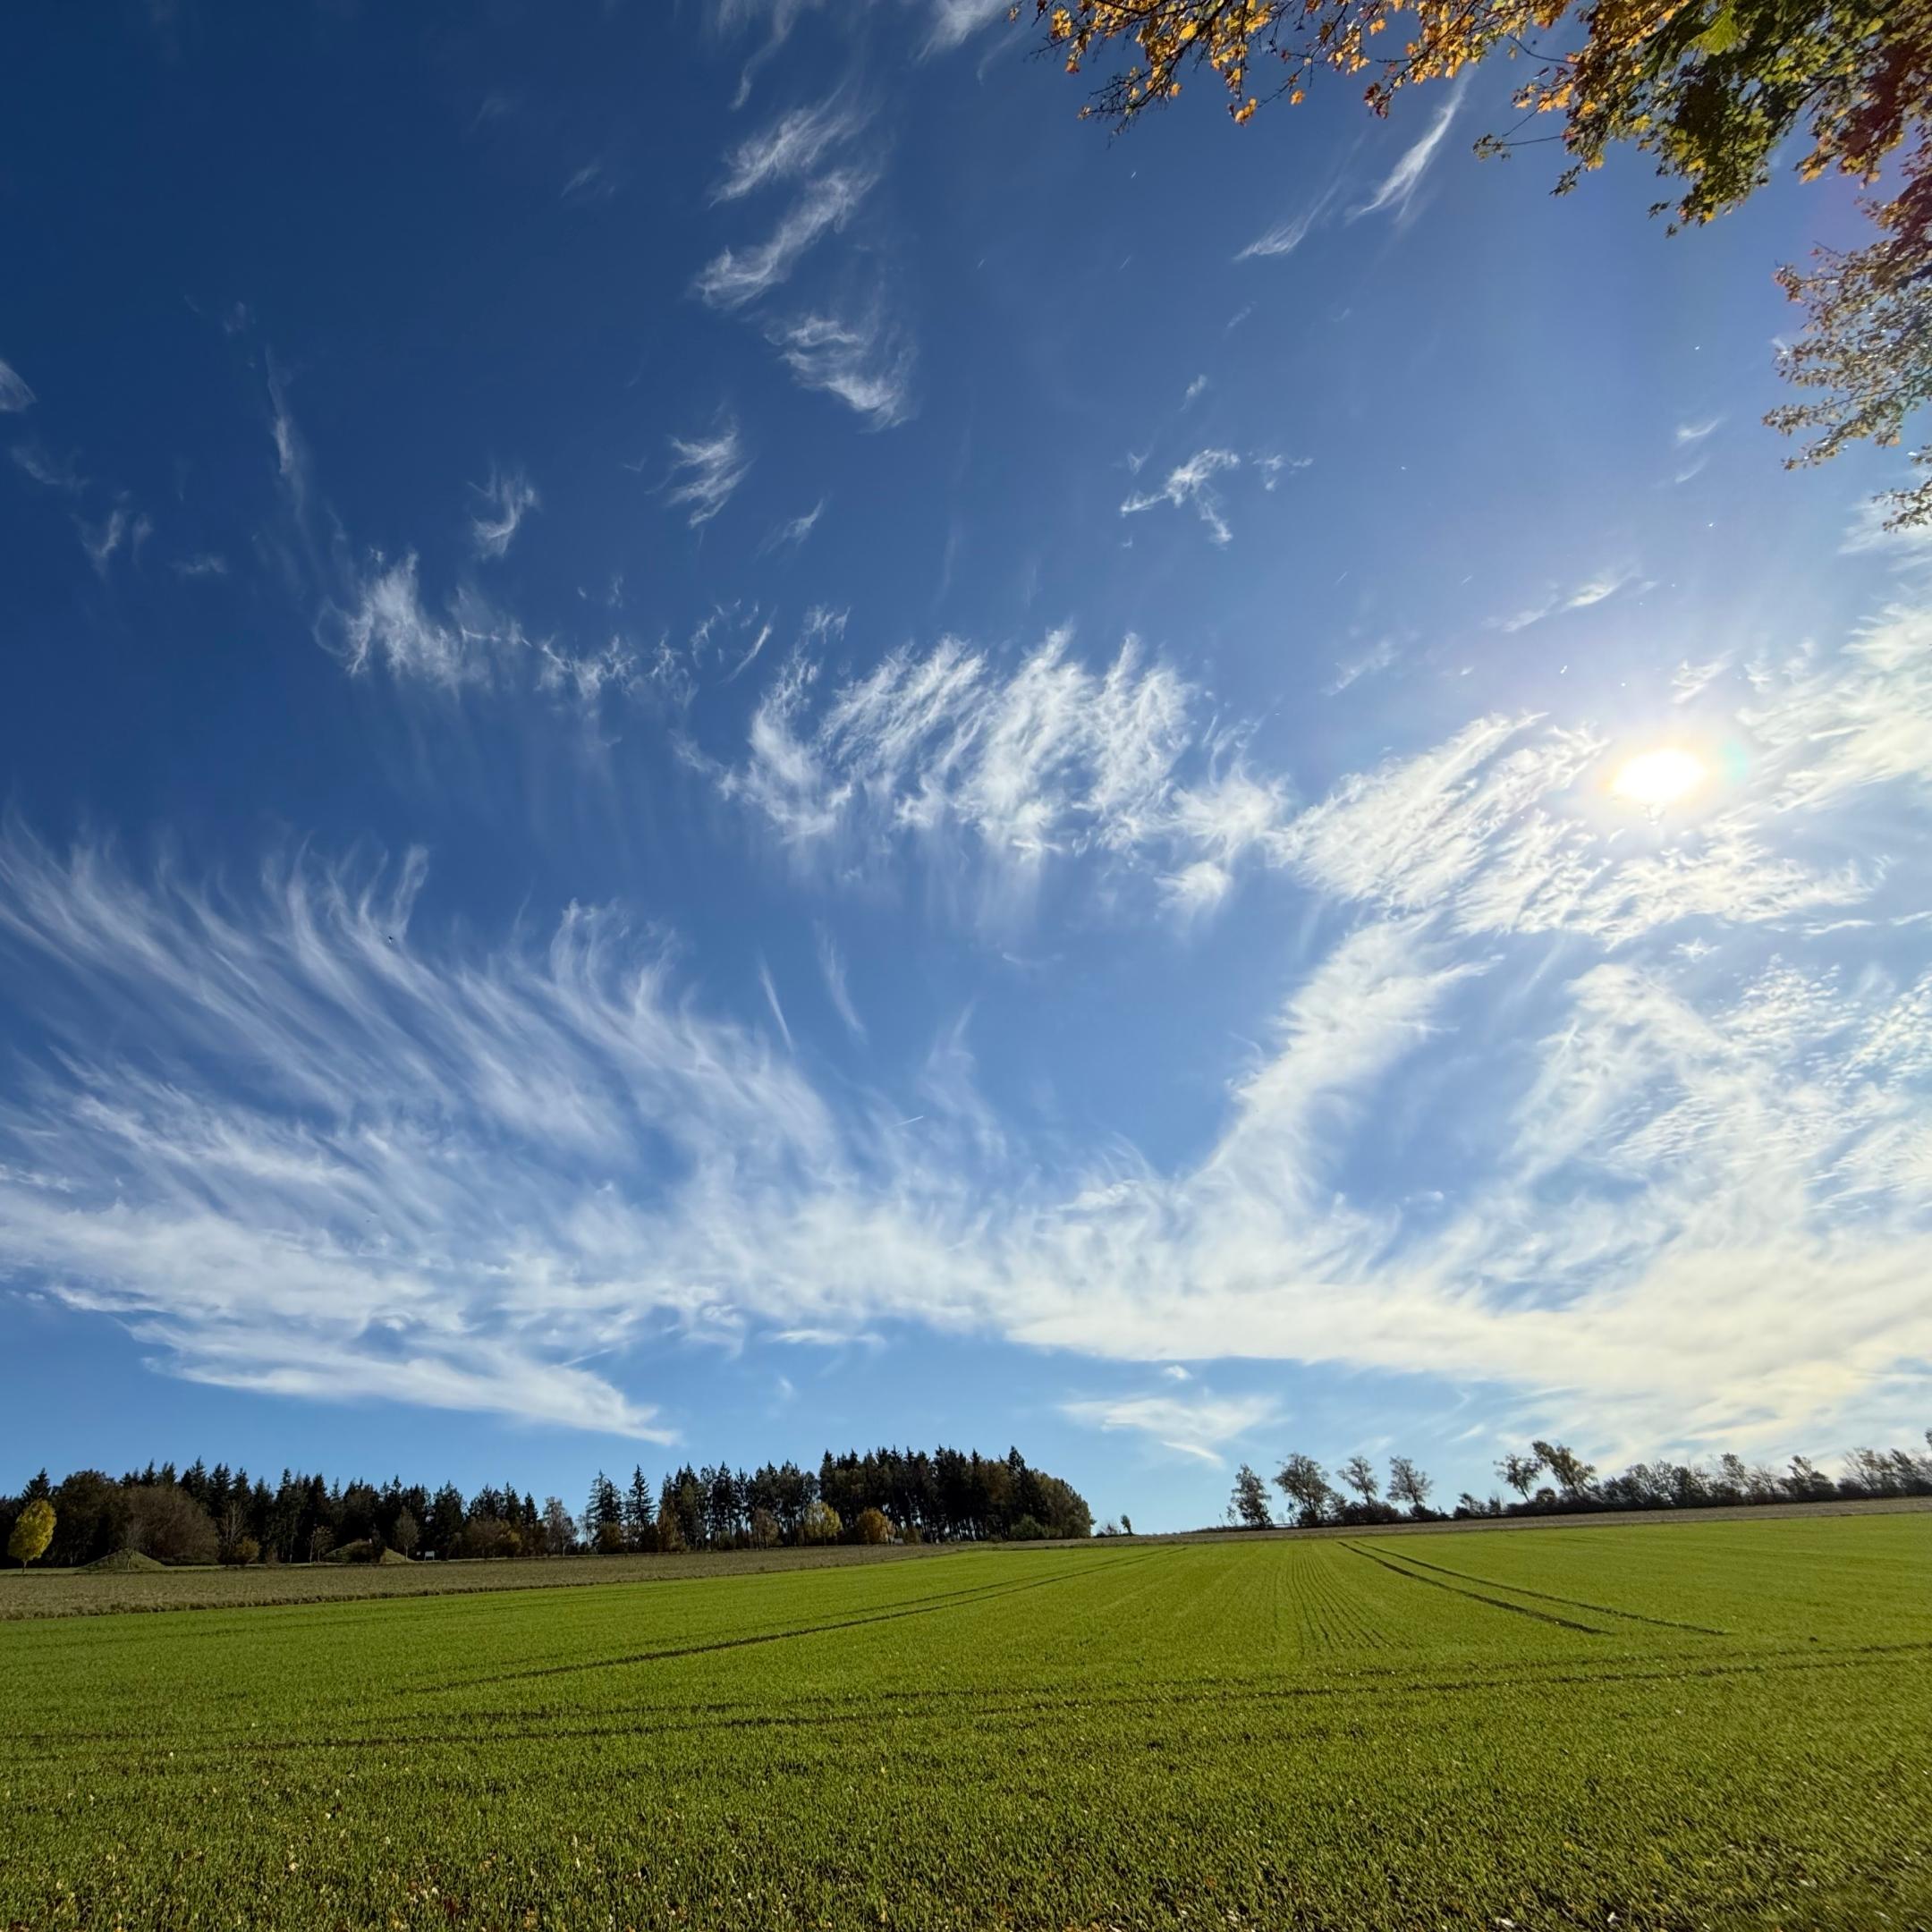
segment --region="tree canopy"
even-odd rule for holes
[[[1202,71],[1224,90],[1234,121],[1244,123],[1268,99],[1299,103],[1324,70],[1362,79],[1367,105],[1383,114],[1401,89],[1449,77],[1496,53],[1524,64],[1516,127],[1482,137],[1477,151],[1501,157],[1523,141],[1522,127],[1549,117],[1567,156],[1555,191],[1565,192],[1619,144],[1649,154],[1670,187],[1674,225],[1699,225],[1742,201],[1769,179],[1774,157],[1789,137],[1799,137],[1794,169],[1805,180],[1835,172],[1872,187],[1901,148],[1910,150],[1892,193],[1866,203],[1878,238],[1857,251],[1820,250],[1810,270],[1784,267],[1777,279],[1808,317],[1802,337],[1780,353],[1781,373],[1812,395],[1769,414],[1774,428],[1810,438],[1791,464],[1816,464],[1860,439],[1895,445],[1911,412],[1932,397],[1932,0],[1599,0],[1572,12],[1557,0],[1034,0],[1038,14],[1071,72],[1114,58],[1086,110],[1122,127],[1182,92],[1183,77]],[[1932,521],[1932,478],[1886,496],[1892,525]],[[1932,470],[1932,444],[1912,460]]]
[[[55,1525],[55,1513],[50,1503],[43,1497],[34,1497],[25,1504],[15,1521],[6,1544],[9,1558],[24,1566],[36,1561],[44,1554],[52,1539]]]

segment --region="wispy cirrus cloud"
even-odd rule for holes
[[[151,520],[144,513],[132,511],[123,504],[117,504],[97,523],[77,517],[74,521],[83,547],[97,576],[106,578],[113,558],[124,551],[136,556],[152,530]]]
[[[754,809],[789,844],[803,848],[838,839],[873,848],[885,842],[967,833],[989,853],[1030,866],[1054,852],[1097,846],[1123,852],[1172,833],[1177,822],[1175,767],[1188,741],[1189,687],[1165,667],[1144,665],[1131,643],[1105,671],[1091,670],[1071,654],[1065,636],[1055,634],[1008,672],[951,639],[923,655],[896,651],[869,674],[819,694],[818,666],[796,656],[758,704],[742,763],[711,767],[720,789]]]
[[[1453,1213],[1422,1215],[1368,1182],[1353,1157],[1368,1140],[1390,1152],[1391,1097],[1402,1094],[1420,1147],[1470,1103],[1439,1063],[1481,1000],[1522,997],[1502,959],[1459,955],[1430,913],[1368,920],[1290,970],[1274,1024],[1229,1080],[1223,1123],[1205,1152],[1163,1171],[1114,1139],[1084,1153],[1034,1146],[979,1094],[961,1028],[943,1035],[919,1088],[916,1134],[892,1096],[822,1093],[758,1031],[714,1014],[648,934],[615,911],[572,908],[548,935],[486,946],[419,931],[423,860],[386,870],[281,861],[237,894],[162,869],[144,878],[97,845],[57,857],[13,823],[0,843],[0,952],[24,1060],[0,1107],[0,1267],[131,1328],[175,1374],[337,1400],[345,1390],[649,1436],[677,1426],[626,1391],[628,1349],[744,1338],[847,1341],[906,1323],[1153,1366],[1236,1356],[1445,1374],[1513,1386],[1591,1445],[1802,1440],[1882,1391],[1921,1391],[1932,1325],[1921,1288],[1932,1250],[1932,985],[1775,964],[1714,1011],[1693,997],[1682,962],[1574,959],[1559,975],[1543,1035],[1507,1064]],[[1084,1400],[1076,1415],[1208,1458],[1270,1419],[1265,1409],[1165,1392]],[[131,1004],[145,1016],[137,1036],[99,1023]]]
[[[727,415],[720,418],[710,433],[688,438],[669,437],[673,460],[665,487],[666,503],[689,509],[689,524],[699,528],[720,513],[748,474],[752,460],[734,419]]]
[[[1674,839],[1648,847],[1613,840],[1580,809],[1580,781],[1603,772],[1610,741],[1593,731],[1542,726],[1533,718],[1480,718],[1434,749],[1349,778],[1267,839],[1267,854],[1329,894],[1399,912],[1428,912],[1468,933],[1566,932],[1616,945],[1682,920],[1706,918],[1750,925],[1860,901],[1873,884],[1868,871],[1842,862],[1820,868],[1777,851],[1768,834],[1769,806],[1761,795],[1737,801]]]
[[[830,929],[822,920],[814,928],[818,956],[827,996],[840,1019],[854,1039],[863,1045],[867,1038],[867,1030],[851,996],[844,959]]]
[[[1012,12],[1011,0],[934,0],[930,13],[931,24],[927,45],[928,51],[945,51],[956,47],[987,26],[1006,19]]]
[[[471,487],[484,506],[472,513],[470,521],[471,544],[479,555],[487,559],[499,559],[504,555],[527,513],[541,505],[538,492],[519,467],[501,468],[493,465],[487,483]]]
[[[1216,476],[1241,466],[1239,454],[1224,448],[1205,448],[1172,470],[1157,489],[1131,495],[1119,506],[1122,516],[1134,515],[1164,504],[1178,508],[1191,507],[1208,528],[1211,540],[1223,547],[1233,539],[1214,480]]]
[[[1417,199],[1430,166],[1460,108],[1469,82],[1467,69],[1452,82],[1448,94],[1423,133],[1403,154],[1367,201],[1350,210],[1349,219],[1382,212],[1391,213],[1399,226],[1406,225],[1412,216]]]
[[[864,116],[843,98],[835,97],[816,106],[796,108],[781,114],[770,125],[737,144],[726,156],[724,174],[710,192],[713,202],[736,200],[773,184],[809,174],[831,151],[851,141],[864,127]]]
[[[1513,634],[1554,617],[1600,605],[1639,581],[1639,572],[1626,565],[1606,569],[1566,590],[1553,587],[1541,600],[1498,621],[1497,627],[1507,634]]]
[[[1298,214],[1269,228],[1237,252],[1235,261],[1279,258],[1294,253],[1326,216],[1335,198],[1337,189],[1332,184]]]
[[[811,510],[775,526],[760,543],[758,554],[762,555],[776,552],[795,552],[801,548],[811,535],[826,506],[827,498],[820,498]]]
[[[70,495],[80,495],[88,487],[88,479],[80,471],[78,456],[71,453],[64,457],[54,457],[38,441],[14,445],[11,453],[16,467],[39,486]]]
[[[831,394],[864,419],[869,428],[886,428],[903,421],[911,413],[913,352],[910,343],[876,309],[853,320],[820,313],[808,313],[772,324],[766,333],[801,386]]]
[[[1801,658],[1780,675],[1762,680],[1759,701],[1745,710],[1742,720],[1778,755],[1783,784],[1776,800],[1780,811],[1811,810],[1847,801],[1870,787],[1907,784],[1922,795],[1932,795],[1932,609],[1902,605],[1860,628],[1841,652],[1827,659]]]
[[[4,360],[0,358],[0,413],[19,413],[30,408],[36,400],[34,392],[13,367]]]
[[[744,249],[726,247],[700,271],[694,284],[695,292],[709,305],[726,309],[741,309],[762,298],[788,279],[802,257],[824,236],[843,227],[860,205],[877,180],[872,172],[842,167],[810,180],[765,242]]]
[[[1280,1402],[1266,1396],[1216,1397],[1204,1391],[1192,1396],[1162,1394],[1072,1400],[1061,1404],[1061,1412],[1073,1421],[1107,1432],[1131,1431],[1149,1436],[1162,1447],[1218,1467],[1224,1463],[1225,1445],[1276,1421],[1282,1413]]]

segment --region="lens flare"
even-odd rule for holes
[[[1706,767],[1697,757],[1680,748],[1664,747],[1636,755],[1623,764],[1614,776],[1611,789],[1619,797],[1649,809],[1658,809],[1678,801],[1698,788],[1707,775]]]

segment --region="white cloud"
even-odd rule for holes
[[[1297,250],[1323,217],[1335,195],[1332,186],[1297,215],[1268,229],[1240,250],[1234,258],[1236,261],[1284,257]]]
[[[761,956],[759,962],[759,982],[769,1009],[788,1052],[795,1050],[792,1036],[767,962]]]
[[[1434,750],[1347,779],[1267,842],[1268,854],[1328,894],[1395,911],[1435,913],[1467,933],[1570,932],[1616,945],[1679,920],[1703,917],[1748,925],[1859,901],[1871,883],[1856,867],[1818,871],[1770,849],[1765,799],[1742,799],[1651,850],[1610,837],[1616,826],[1593,824],[1576,789],[1585,774],[1600,767],[1609,744],[1591,732],[1535,727],[1535,721],[1493,717],[1479,720]]]
[[[811,510],[774,527],[760,545],[758,554],[762,555],[782,550],[796,551],[801,548],[813,531],[826,505],[826,499],[821,497]]]
[[[86,488],[88,479],[80,471],[76,457],[71,454],[64,458],[55,459],[35,441],[14,445],[11,453],[15,465],[30,479],[43,487],[78,496]]]
[[[398,679],[419,679],[451,689],[488,674],[487,645],[501,640],[500,632],[470,633],[456,622],[433,615],[422,603],[416,555],[411,552],[391,564],[377,555],[369,572],[354,585],[354,601],[347,610],[329,606],[321,627],[322,640],[336,653],[352,674],[362,674],[379,663]]]
[[[930,5],[931,26],[927,45],[929,51],[951,50],[988,25],[1007,19],[1013,0],[919,0],[920,5]]]
[[[548,637],[530,638],[514,615],[496,607],[469,585],[460,586],[439,614],[424,603],[415,555],[411,553],[393,563],[376,554],[364,572],[343,574],[343,603],[326,602],[317,624],[317,640],[341,660],[350,674],[361,674],[379,665],[399,682],[419,681],[448,690],[530,680],[539,691],[573,693],[581,702],[593,703],[606,690],[637,690],[645,681],[629,641],[614,635],[600,648],[579,653]]]
[[[1121,504],[1120,513],[1124,516],[1139,513],[1164,503],[1178,507],[1192,507],[1208,529],[1211,539],[1218,545],[1227,545],[1232,534],[1224,518],[1219,496],[1212,483],[1216,475],[1241,466],[1240,455],[1227,449],[1209,448],[1199,451],[1173,471],[1155,492],[1132,495]]]
[[[829,928],[821,921],[816,927],[818,955],[827,995],[835,1011],[854,1039],[862,1044],[867,1040],[867,1031],[851,996],[843,958]]]
[[[0,360],[0,413],[18,413],[30,407],[35,400],[34,393],[13,368],[4,360]]]
[[[472,487],[487,506],[471,517],[471,541],[479,555],[490,559],[500,559],[506,552],[525,514],[540,505],[539,495],[521,469],[502,470],[493,466],[487,484]]]
[[[1422,135],[1405,152],[1368,201],[1352,210],[1350,218],[1392,209],[1399,226],[1411,219],[1417,196],[1431,162],[1459,109],[1468,84],[1467,69],[1453,82],[1448,96]]]
[[[710,434],[688,439],[669,437],[674,458],[665,487],[665,501],[675,505],[690,505],[689,523],[695,529],[710,521],[724,508],[747,474],[753,460],[746,451],[735,420],[724,416]]]
[[[1261,479],[1264,491],[1272,493],[1277,487],[1284,471],[1297,472],[1313,467],[1313,457],[1287,458],[1273,453],[1253,454],[1249,461]]]
[[[915,1131],[894,1098],[842,1087],[836,1107],[754,1030],[710,1015],[664,953],[610,910],[570,909],[549,938],[478,948],[418,933],[421,858],[386,876],[306,863],[267,867],[255,890],[228,895],[165,872],[144,880],[95,847],[58,860],[14,825],[0,841],[0,936],[26,1057],[0,1104],[0,1267],[129,1326],[179,1374],[330,1399],[365,1394],[649,1436],[674,1426],[625,1392],[625,1350],[758,1333],[839,1346],[900,1322],[1157,1366],[1241,1355],[1502,1382],[1589,1446],[1791,1444],[1885,1400],[1922,1399],[1932,1318],[1922,1288],[1932,1259],[1932,982],[1770,965],[1708,1009],[1693,997],[1683,962],[1568,957],[1539,1041],[1496,1062],[1482,1095],[1445,1072],[1470,1017],[1521,996],[1502,960],[1461,955],[1428,915],[1358,926],[1289,978],[1275,1028],[1233,1081],[1214,1144],[1166,1173],[1113,1141],[1085,1157],[1028,1144],[977,1090],[961,1033],[944,1037],[920,1088]],[[1268,1412],[1165,1386],[1162,1394],[1082,1401],[1076,1418],[1213,1457]],[[1411,1176],[1378,1196],[1362,1166],[1448,1141],[1468,1151],[1453,1212],[1411,1217]],[[134,1033],[103,1020],[140,1010]]]
[[[1092,671],[1072,656],[1065,635],[1055,633],[1008,673],[952,639],[922,656],[895,651],[867,674],[838,686],[815,707],[817,670],[796,657],[758,706],[743,764],[713,770],[721,790],[751,807],[791,845],[804,848],[840,839],[864,852],[902,838],[928,843],[962,831],[991,859],[1028,870],[1053,852],[1097,849],[1123,854],[1192,836],[1205,843],[1207,807],[1181,800],[1174,774],[1189,740],[1189,688],[1165,667],[1144,665],[1131,641],[1105,672]]]
[[[1674,433],[1674,441],[1681,447],[1701,442],[1721,426],[1722,417],[1710,418],[1678,423]]]
[[[98,524],[90,524],[77,518],[76,524],[83,547],[97,573],[105,578],[113,557],[130,539],[138,530],[145,531],[146,519],[134,519],[123,506],[116,504]]]
[[[1870,786],[1900,781],[1932,792],[1932,607],[1898,607],[1864,627],[1836,657],[1815,665],[1801,663],[1767,691],[1764,702],[1742,714],[1744,721],[1786,767],[1778,802],[1784,809],[1816,809]]]
[[[899,424],[911,413],[913,355],[910,343],[875,310],[856,321],[812,312],[771,325],[767,335],[801,385],[833,394],[866,419],[869,428],[882,428]]]
[[[1188,385],[1183,396],[1183,407],[1198,399],[1209,387],[1209,379],[1206,374],[1198,374]]]
[[[1589,608],[1609,599],[1638,580],[1639,573],[1631,567],[1608,568],[1567,591],[1553,588],[1542,600],[1499,622],[1498,628],[1512,635],[1553,616]]]
[[[1192,1397],[1157,1394],[1071,1401],[1062,1404],[1062,1413],[1075,1422],[1105,1431],[1129,1430],[1151,1436],[1165,1448],[1218,1466],[1225,1461],[1222,1452],[1227,1444],[1275,1421],[1281,1413],[1278,1402],[1265,1396],[1220,1398],[1204,1392]]]
[[[1193,919],[1211,912],[1219,907],[1233,884],[1233,876],[1224,865],[1205,859],[1190,863],[1178,871],[1162,877],[1161,889],[1169,904],[1184,919]]]
[[[1881,499],[1866,499],[1858,505],[1840,547],[1841,555],[1890,554],[1903,566],[1916,566],[1932,556],[1932,524],[1919,523],[1887,528],[1889,505]]]
[[[1688,703],[1699,697],[1730,669],[1731,660],[1727,655],[1721,656],[1699,664],[1693,664],[1687,660],[1681,662],[1672,679],[1673,703]]]
[[[562,200],[581,202],[606,200],[616,192],[616,182],[607,174],[604,162],[594,159],[580,166],[567,179],[558,197]]]
[[[775,182],[809,174],[831,149],[850,141],[863,127],[863,117],[835,97],[815,106],[796,108],[781,115],[766,129],[739,143],[726,157],[725,173],[711,192],[713,202],[736,200]]]
[[[843,226],[873,186],[876,176],[869,172],[839,168],[807,182],[799,198],[766,242],[744,250],[724,249],[699,274],[694,287],[699,297],[715,307],[737,309],[758,299],[788,279],[800,259],[823,236]]]
[[[1388,668],[1394,663],[1397,654],[1394,640],[1385,637],[1357,656],[1337,665],[1335,676],[1325,689],[1328,695],[1338,695],[1363,678],[1374,675]]]

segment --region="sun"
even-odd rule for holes
[[[1616,772],[1611,788],[1617,796],[1649,809],[1662,809],[1689,795],[1703,783],[1707,775],[1706,767],[1696,756],[1678,747],[1663,747],[1631,757]]]

